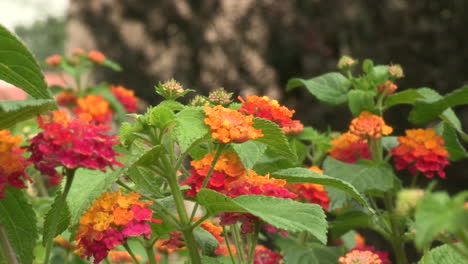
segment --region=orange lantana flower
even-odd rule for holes
[[[384,135],[388,135],[394,131],[392,127],[386,125],[383,119],[379,116],[371,113],[367,111],[363,111],[358,117],[353,119],[349,127],[349,131],[353,134],[363,139],[371,138],[372,139],[377,139]]]
[[[294,110],[291,110],[286,107],[279,104],[277,100],[272,100],[266,96],[262,96],[264,97],[246,95],[246,100],[239,96],[238,99],[242,102],[242,106],[239,109],[240,112],[253,115],[256,117],[267,119],[279,125],[282,129],[285,134],[291,134],[295,135],[300,133],[303,129],[303,124],[298,120],[292,120],[292,117],[295,112]]]
[[[382,260],[380,259],[378,255],[368,250],[359,250],[357,249],[350,252],[348,252],[344,257],[340,257],[338,260],[340,264],[382,264]]]
[[[219,105],[212,108],[207,103],[205,106],[205,113],[207,117],[204,120],[207,125],[211,127],[211,136],[223,143],[240,143],[263,136],[261,130],[253,128],[253,115],[246,116],[235,110],[229,109]]]
[[[444,141],[431,127],[426,129],[416,129],[406,130],[406,136],[397,137],[400,145],[391,150],[391,154],[394,155],[395,165],[396,169],[400,170],[408,168],[411,173],[415,174],[419,171],[426,175],[426,176],[431,179],[436,171],[441,178],[445,178],[445,172],[442,170],[450,163],[447,159],[449,154],[444,146]]]
[[[106,57],[102,52],[95,50],[93,50],[88,53],[88,58],[95,63],[100,64],[104,62],[106,58]]]
[[[370,153],[369,153],[366,140],[348,132],[340,135],[338,138],[331,141],[332,147],[329,151],[330,156],[340,161],[348,163],[355,163],[359,159],[370,159]]]
[[[21,155],[25,152],[19,146],[22,140],[20,136],[11,136],[10,131],[6,130],[0,130],[0,199],[4,198],[4,189],[9,185],[16,188],[26,188],[26,181],[32,181],[32,179],[25,173],[25,169],[29,164],[25,158]]]
[[[112,117],[112,111],[109,107],[109,103],[105,100],[104,100],[102,96],[98,95],[93,95],[89,94],[84,98],[79,98],[77,101],[77,105],[74,109],[75,114],[80,115],[78,114],[86,113],[92,116],[92,122],[99,124],[104,124],[110,122]]]

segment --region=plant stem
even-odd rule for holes
[[[0,224],[0,251],[4,257],[7,262],[11,264],[17,264],[19,263],[16,257],[16,255],[11,245],[7,235],[3,226],[3,225]]]
[[[254,232],[251,237],[249,255],[249,264],[253,264],[254,262],[255,250],[257,243],[258,238],[260,229],[260,221],[258,221],[255,223]]]
[[[395,256],[398,264],[407,264],[408,262],[405,251],[404,245],[404,241],[401,234],[400,225],[398,221],[398,217],[394,211],[393,202],[390,193],[386,192],[384,201],[389,212],[391,225],[391,242],[394,249]]]
[[[207,185],[213,173],[215,166],[221,155],[223,151],[226,146],[226,144],[220,144],[216,146],[216,150],[212,163],[211,162],[210,168],[205,178],[201,187],[201,188],[205,188]],[[200,203],[196,202],[191,214],[190,218],[190,222],[191,222],[195,215],[198,208],[199,204]]]
[[[226,231],[226,227],[224,225],[223,227],[223,234],[224,236],[227,249],[232,262],[232,264],[236,264],[238,262],[236,262],[233,254],[231,250],[229,239],[229,238]]]
[[[145,246],[145,250],[148,258],[149,264],[156,264],[155,254],[154,253],[153,247],[151,244],[147,246]]]
[[[237,225],[238,224],[235,224],[231,225],[231,230],[233,234],[234,242],[236,249],[237,253],[237,257],[239,261],[239,263],[244,263],[244,257],[242,245],[242,241],[240,235],[239,229]]]
[[[66,204],[66,198],[71,188],[75,173],[76,169],[65,169],[65,175],[66,181],[63,193],[57,201],[56,208],[51,218],[51,225],[50,230],[51,236],[50,238],[46,237],[43,239],[46,239],[45,243],[46,249],[46,253],[45,257],[44,264],[48,264],[49,262],[52,247],[53,243],[53,238],[55,237],[58,224],[59,217]]]
[[[127,242],[123,243],[123,245],[124,247],[130,255],[133,260],[136,264],[139,264],[139,262],[135,255],[129,246]]]
[[[182,232],[184,236],[185,242],[189,252],[192,264],[201,264],[201,261],[197,245],[192,230],[190,221],[185,207],[184,200],[177,181],[177,177],[175,171],[174,172],[171,167],[171,172],[166,179],[167,179],[170,188],[173,196],[177,211],[179,215],[180,219]]]
[[[417,178],[418,180],[419,173],[417,173],[417,174],[413,176],[411,183],[410,187],[411,185],[411,189],[412,188],[416,187],[417,183]]]

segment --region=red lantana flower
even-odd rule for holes
[[[25,169],[29,164],[26,159],[22,155],[25,151],[19,147],[22,139],[18,136],[11,136],[10,131],[6,130],[0,130],[0,199],[4,198],[4,191],[8,184],[13,187],[18,188],[25,188],[27,187],[25,183],[27,181],[32,181],[32,179],[25,173]]]
[[[355,163],[359,159],[371,159],[367,144],[367,140],[364,140],[357,136],[348,132],[347,133],[341,134],[338,138],[331,141],[332,147],[329,151],[330,156],[340,161],[348,163]]]
[[[132,113],[136,112],[138,104],[138,98],[134,95],[134,91],[132,90],[126,89],[122,86],[111,86],[111,91],[118,100],[124,107],[125,109],[128,113]]]
[[[295,135],[300,133],[303,129],[303,124],[298,120],[292,120],[292,117],[295,111],[291,110],[286,107],[279,104],[277,100],[272,100],[266,96],[262,96],[264,97],[246,95],[246,100],[239,96],[238,98],[242,103],[241,107],[239,108],[239,112],[246,114],[252,115],[256,117],[267,119],[279,125],[286,134],[290,134]]]
[[[275,252],[268,248],[262,245],[257,245],[255,249],[254,256],[254,264],[280,264],[284,263],[283,261],[283,257],[280,253]]]
[[[395,166],[398,171],[406,168],[414,175],[419,171],[429,178],[433,178],[435,171],[441,178],[445,178],[444,168],[449,164],[448,158],[449,154],[444,146],[444,141],[432,128],[425,129],[416,129],[406,130],[406,136],[397,137],[400,145],[391,150],[391,154],[394,156]]]
[[[39,123],[40,127],[43,131],[30,140],[31,144],[28,149],[31,153],[29,161],[33,163],[36,169],[49,177],[49,185],[56,185],[60,182],[62,175],[56,171],[56,167],[64,167],[70,169],[74,169],[80,167],[105,171],[107,166],[113,167],[113,165],[122,166],[122,164],[116,160],[117,153],[113,150],[113,146],[119,143],[117,137],[103,134],[111,128],[104,126],[90,123],[90,116],[85,114],[77,118],[70,118],[63,112],[53,111],[53,119],[45,123],[43,117],[39,117]]]

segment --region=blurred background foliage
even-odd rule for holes
[[[268,95],[297,110],[296,116],[306,124],[325,131],[329,127],[335,130],[345,130],[351,117],[346,107],[333,107],[321,104],[304,89],[297,89],[289,93],[284,92],[287,80],[294,77],[308,78],[337,69],[335,65],[341,55],[350,55],[360,60],[370,58],[381,64],[397,63],[403,66],[406,77],[396,83],[400,90],[410,88],[431,87],[445,94],[467,83],[468,39],[466,32],[468,25],[468,0],[383,0],[379,1],[359,0],[306,0],[284,1],[262,0],[163,0],[159,1],[147,0],[96,0],[90,1],[60,0],[68,6],[64,18],[52,18],[27,26],[16,27],[16,31],[40,59],[53,53],[70,52],[73,48],[97,49],[121,64],[124,70],[119,73],[103,70],[95,76],[98,81],[104,80],[134,89],[138,95],[150,103],[156,103],[158,99],[153,88],[156,83],[174,77],[188,88],[206,91],[221,87],[236,94],[251,94]],[[449,177],[440,185],[453,191],[467,188],[468,176],[466,172],[468,164],[456,163],[447,170]],[[394,127],[397,134],[402,134],[404,129],[412,126],[406,121],[410,106],[391,109],[386,117],[388,123]],[[468,130],[468,106],[455,108],[463,124],[464,130]],[[41,8],[48,8],[46,2],[42,2]]]

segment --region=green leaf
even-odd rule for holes
[[[353,116],[357,116],[362,112],[367,110],[372,112],[374,108],[374,99],[375,95],[376,95],[374,91],[360,90],[353,90],[348,93],[348,105],[353,115]]]
[[[268,173],[271,173],[278,170],[283,169],[299,166],[296,162],[293,162],[289,159],[287,159],[282,155],[267,149],[267,150],[261,158],[255,165],[253,169],[255,171],[260,175],[264,175]]]
[[[63,208],[59,209],[57,207],[60,202],[58,201],[62,195],[61,191],[57,191],[55,199],[50,209],[47,213],[45,219],[43,233],[43,242],[44,246],[47,241],[52,241],[52,239],[66,230],[70,224],[70,213],[68,207],[66,203],[64,204]],[[54,233],[51,229],[53,224],[54,218],[53,220],[55,214],[59,214],[56,219],[58,221],[55,228]],[[57,212],[58,209],[61,212]]]
[[[174,128],[174,132],[182,152],[184,152],[196,141],[208,135],[209,131],[209,127],[204,123],[205,115],[202,109],[192,107],[187,107],[176,115],[176,124]]]
[[[71,225],[78,223],[81,216],[91,205],[94,200],[95,200],[105,191],[121,176],[125,174],[129,165],[124,165],[126,166],[116,168],[113,170],[109,169],[105,172],[80,168],[75,173],[75,177],[66,200],[70,211],[71,219]],[[141,157],[138,155],[131,155],[126,164],[132,164]]]
[[[172,110],[169,108],[162,106],[157,106],[149,109],[147,114],[148,118],[148,120],[147,118],[149,124],[161,129],[165,129],[167,127],[172,123],[175,121],[175,116]]]
[[[395,176],[392,169],[389,167],[372,165],[372,166],[361,164],[350,164],[339,161],[330,157],[327,157],[324,162],[323,166],[325,174],[345,181],[354,186],[359,193],[366,193],[370,191],[387,191],[393,188]],[[329,195],[331,199],[330,210],[340,208],[349,202],[349,196],[343,192],[333,189],[329,189]]]
[[[385,102],[385,108],[387,109],[393,106],[400,104],[414,104],[416,101],[424,98],[424,96],[420,94],[417,90],[413,89],[408,89],[403,91],[389,95],[386,99]]]
[[[156,159],[158,159],[162,152],[164,151],[162,146],[160,145],[154,146],[150,148],[145,147],[142,143],[141,145],[136,146],[136,148],[140,148],[142,149],[137,150],[139,157],[133,162],[135,163],[128,165],[132,167],[139,166],[148,166],[153,165]]]
[[[385,136],[381,138],[382,142],[382,145],[385,150],[389,151],[395,147],[397,147],[399,144],[398,137],[394,136]]]
[[[291,148],[286,137],[280,127],[276,124],[268,120],[260,118],[254,118],[254,122],[253,126],[254,128],[262,130],[263,136],[254,140],[255,141],[260,142],[266,145],[273,151],[280,154],[293,161],[297,160],[296,154]]]
[[[460,122],[456,116],[450,108],[451,107],[460,105],[467,104],[468,100],[468,86],[465,86],[441,98],[440,97],[437,92],[427,88],[423,88],[418,90],[426,99],[423,101],[417,101],[413,109],[410,113],[408,120],[416,124],[421,124],[429,122],[433,120],[442,114],[443,115],[454,123],[457,127],[461,128]]]
[[[386,65],[377,65],[376,67],[375,65],[369,73],[369,78],[376,84],[384,84],[389,78],[388,66]]]
[[[318,245],[313,245],[308,247],[301,245],[294,240],[290,238],[282,237],[277,236],[274,240],[274,243],[280,247],[285,263],[292,264],[337,264],[339,257],[344,255],[346,251],[344,247],[329,247]]]
[[[197,243],[200,247],[201,248],[204,255],[211,255],[216,248],[218,247],[219,243],[216,239],[211,233],[204,229],[198,226],[193,231],[195,239]]]
[[[369,59],[365,59],[362,64],[362,68],[363,72],[368,73],[370,73],[374,67],[374,65],[373,61]]]
[[[38,100],[30,99],[32,100],[14,101],[4,101],[0,102],[0,129],[8,128],[19,122],[35,117],[39,114],[43,113],[51,109],[55,108],[55,101],[47,99],[36,99]]]
[[[186,107],[183,104],[174,100],[165,100],[158,104],[158,106],[169,108],[173,111],[180,111],[184,109]]]
[[[322,151],[326,151],[331,148],[331,144],[330,143],[332,139],[330,133],[321,133],[313,128],[311,127],[304,127],[303,131],[297,136],[300,140],[310,141],[311,143],[315,145]]]
[[[105,67],[111,68],[113,70],[118,72],[122,71],[122,70],[121,66],[117,63],[111,60],[106,58],[100,65],[101,65]]]
[[[448,245],[442,245],[431,250],[425,255],[423,257],[418,263],[419,264],[451,264],[466,263],[467,260]],[[462,244],[458,243],[453,244],[458,247],[461,246],[461,245]]]
[[[345,192],[351,196],[355,199],[361,204],[365,207],[372,211],[364,197],[350,184],[343,180],[318,173],[314,171],[304,168],[290,168],[271,173],[273,178],[284,179],[289,183],[306,183],[319,184],[335,188]]]
[[[291,79],[288,81],[287,88],[288,91],[294,88],[302,86],[306,87],[310,93],[317,97],[319,100],[333,105],[337,105],[345,103],[347,100],[347,92],[350,86],[350,83],[345,76],[340,73],[332,72],[307,80],[296,78]]]
[[[5,81],[22,89],[36,99],[51,99],[52,97],[47,88],[47,84],[45,83],[43,74],[38,64],[32,55],[21,41],[4,27],[5,26],[0,25],[0,79]]]
[[[35,246],[37,237],[36,222],[36,216],[31,206],[26,199],[23,192],[15,188],[9,187],[5,189],[5,198],[0,199],[0,223],[4,228],[9,241],[13,249],[17,256],[19,263],[26,264],[31,264],[33,260],[33,250]]]
[[[154,172],[150,169],[143,167],[139,166],[137,167],[129,168],[128,173],[129,178],[134,182],[136,186],[140,188],[144,191],[150,194],[158,197],[162,196],[161,191],[161,187],[163,183],[163,179],[159,176],[156,176]]]
[[[331,229],[331,233],[333,238],[337,239],[344,234],[351,230],[358,228],[363,228],[368,227],[372,225],[372,217],[360,211],[348,211],[338,214],[337,217],[330,223]]]
[[[238,144],[234,143],[232,145],[233,148],[239,157],[245,168],[252,169],[253,167],[259,160],[263,155],[266,150],[267,146],[262,143],[250,140],[243,143]]]
[[[205,207],[207,211],[213,214],[221,212],[236,212],[249,213],[260,218],[264,221],[277,228],[292,232],[298,232],[305,231],[310,233],[322,243],[326,243],[327,224],[323,209],[318,204],[307,204],[294,201],[295,200],[259,195],[245,195],[239,196],[233,199],[220,193],[207,189],[202,189],[197,196],[198,202]]]
[[[417,230],[415,238],[415,243],[418,248],[422,249],[429,245],[441,231],[446,232],[454,232],[467,227],[468,211],[465,209],[464,204],[466,197],[466,193],[462,193],[452,200],[446,192],[437,192],[435,193],[426,193],[417,205],[415,215],[415,229]]]
[[[464,147],[460,142],[457,136],[455,129],[451,127],[448,123],[444,122],[443,121],[440,125],[441,131],[437,132],[442,135],[442,139],[443,138],[445,143],[444,144],[445,147],[449,153],[449,160],[452,161],[457,161],[465,158],[468,157],[468,154]]]

